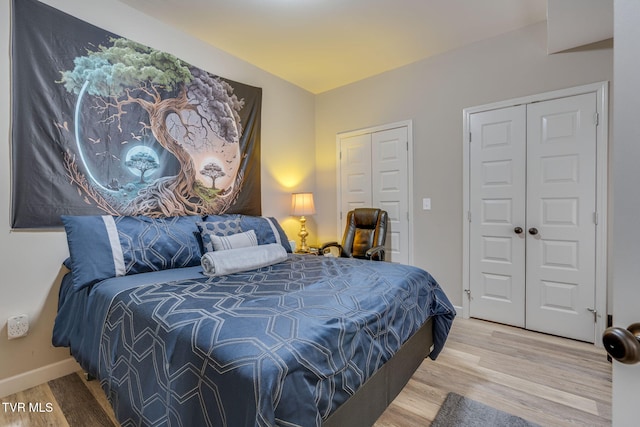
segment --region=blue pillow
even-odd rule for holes
[[[236,234],[242,232],[240,225],[240,219],[238,215],[218,215],[209,217],[213,220],[208,221],[198,222],[197,225],[200,231],[200,237],[202,244],[201,248],[203,252],[209,252],[214,251],[213,240],[214,237],[222,237]]]
[[[274,243],[281,244],[287,252],[292,253],[288,238],[277,220],[273,217],[254,216],[244,215],[222,214],[224,215],[208,215],[203,218],[205,222],[225,221],[233,218],[240,217],[240,230],[245,232],[251,230],[255,231],[259,245]]]
[[[61,217],[67,236],[73,285],[77,290],[108,278],[153,271],[194,266],[199,265],[202,254],[195,235],[198,231],[196,223],[202,220],[200,216],[188,216],[164,218],[152,218],[141,216],[65,216]]]

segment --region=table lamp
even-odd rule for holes
[[[291,215],[300,216],[301,227],[298,236],[300,237],[301,243],[299,250],[296,252],[309,252],[309,248],[306,243],[306,238],[308,235],[306,228],[306,220],[305,215],[310,215],[315,214],[315,207],[312,193],[292,193],[292,200]]]

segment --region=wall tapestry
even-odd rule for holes
[[[93,214],[167,216],[222,213],[260,214],[260,149],[261,89],[221,78],[189,64],[174,56],[98,28],[35,0],[14,0],[12,13],[12,228],[52,227],[61,225],[60,215],[86,215]]]

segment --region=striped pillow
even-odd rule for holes
[[[211,235],[211,240],[215,251],[243,248],[247,247],[258,246],[258,242],[256,234],[254,230],[248,230],[250,231],[224,236]]]

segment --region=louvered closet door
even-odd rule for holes
[[[523,327],[525,323],[525,233],[525,164],[526,106],[518,106],[509,108],[472,114],[470,120],[471,133],[470,152],[470,205],[471,209],[470,236],[470,316]],[[523,230],[518,234],[517,226]]]

